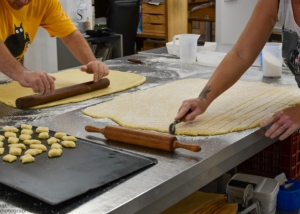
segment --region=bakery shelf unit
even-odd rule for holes
[[[188,31],[187,19],[188,3],[187,1],[179,0],[166,0],[158,5],[149,4],[148,2],[142,2],[142,33],[137,33],[137,50],[141,49],[145,50],[165,46],[166,42],[172,41],[174,35],[187,33]]]

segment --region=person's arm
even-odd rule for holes
[[[45,72],[29,71],[18,61],[13,57],[5,45],[1,40],[0,42],[0,71],[2,72],[12,79],[17,81],[20,85],[24,87],[28,87],[32,88],[35,93],[40,93],[45,94],[52,93],[55,91],[55,87],[54,82],[55,78],[49,75]]]
[[[253,63],[267,41],[277,20],[277,10],[278,4],[273,1],[275,0],[258,0],[257,4],[249,21],[234,47],[230,50],[224,59],[217,68],[205,87],[200,94],[198,98],[183,101],[183,103],[179,110],[175,119],[178,120],[190,109],[193,111],[185,117],[185,121],[190,121],[195,119],[197,115],[202,114],[213,101],[215,99],[235,83]]]
[[[85,65],[81,67],[81,71],[82,70],[88,73],[93,73],[94,75],[94,82],[98,82],[98,81],[109,73],[108,68],[105,64],[97,60],[87,42],[78,29],[72,32],[72,33],[65,37],[61,38],[62,41],[71,52],[77,60],[81,62],[81,63]]]

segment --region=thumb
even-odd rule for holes
[[[88,66],[85,65],[81,66],[80,70],[81,69],[83,71],[87,71],[87,67]]]

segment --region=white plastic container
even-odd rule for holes
[[[282,61],[283,63],[282,57],[282,53],[281,49],[282,45],[281,43],[266,43],[262,51],[262,60],[263,72],[263,76],[268,77],[280,77],[282,73]]]
[[[259,176],[244,174],[238,174],[240,173],[234,175],[228,183],[226,188],[226,192],[228,195],[228,203],[240,203],[241,205],[244,191],[248,183],[253,185],[253,200],[259,202],[261,211],[262,214],[275,214],[276,212],[277,195],[279,190],[279,183],[274,179]]]
[[[180,61],[184,63],[192,63],[196,62],[197,45],[197,41],[200,36],[199,34],[182,34],[178,35],[175,35],[173,38],[173,54],[177,55],[178,53],[180,57]],[[177,39],[180,41],[179,46],[179,50],[178,47],[176,44]]]
[[[215,51],[216,49],[217,43],[215,42],[209,42],[205,41],[205,44],[202,46],[197,46],[197,52],[204,51]],[[173,42],[168,42],[166,45],[167,49],[169,54],[173,54]],[[179,40],[176,40],[176,43],[175,43],[177,47],[176,47],[178,51],[179,47]],[[179,57],[179,54],[178,55]]]
[[[196,54],[197,56],[197,64],[205,66],[213,67],[217,67],[221,62],[226,55],[226,53],[219,52],[207,51],[201,51]]]

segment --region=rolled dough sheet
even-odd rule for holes
[[[68,98],[49,103],[33,107],[34,108],[42,108],[65,104],[78,102],[105,95],[114,93],[138,86],[146,81],[146,77],[136,74],[127,72],[123,72],[112,70],[111,69],[109,74],[106,78],[110,79],[110,84],[107,88]],[[60,72],[51,74],[49,75],[56,77],[55,85],[57,89],[74,85],[94,80],[93,79],[93,75],[83,72],[78,69],[71,69],[64,71]],[[12,107],[16,107],[15,102],[17,98],[34,94],[31,88],[24,88],[20,86],[18,82],[12,81],[11,83],[0,85],[0,101]]]
[[[236,84],[216,99],[210,106],[205,113],[199,116],[193,121],[176,125],[176,134],[197,136],[195,135],[214,135],[249,129],[259,126],[260,122],[270,116],[275,112],[290,106],[296,105],[300,103],[300,90],[296,87],[285,86],[277,87],[267,84],[259,82],[252,82],[238,81]],[[176,81],[160,86],[128,94],[121,95],[110,101],[86,108],[83,113],[95,118],[109,118],[125,127],[157,131],[162,132],[168,132],[169,125],[173,122],[178,110],[181,105],[183,100],[198,97],[200,91],[206,84],[208,80],[194,78]]]

